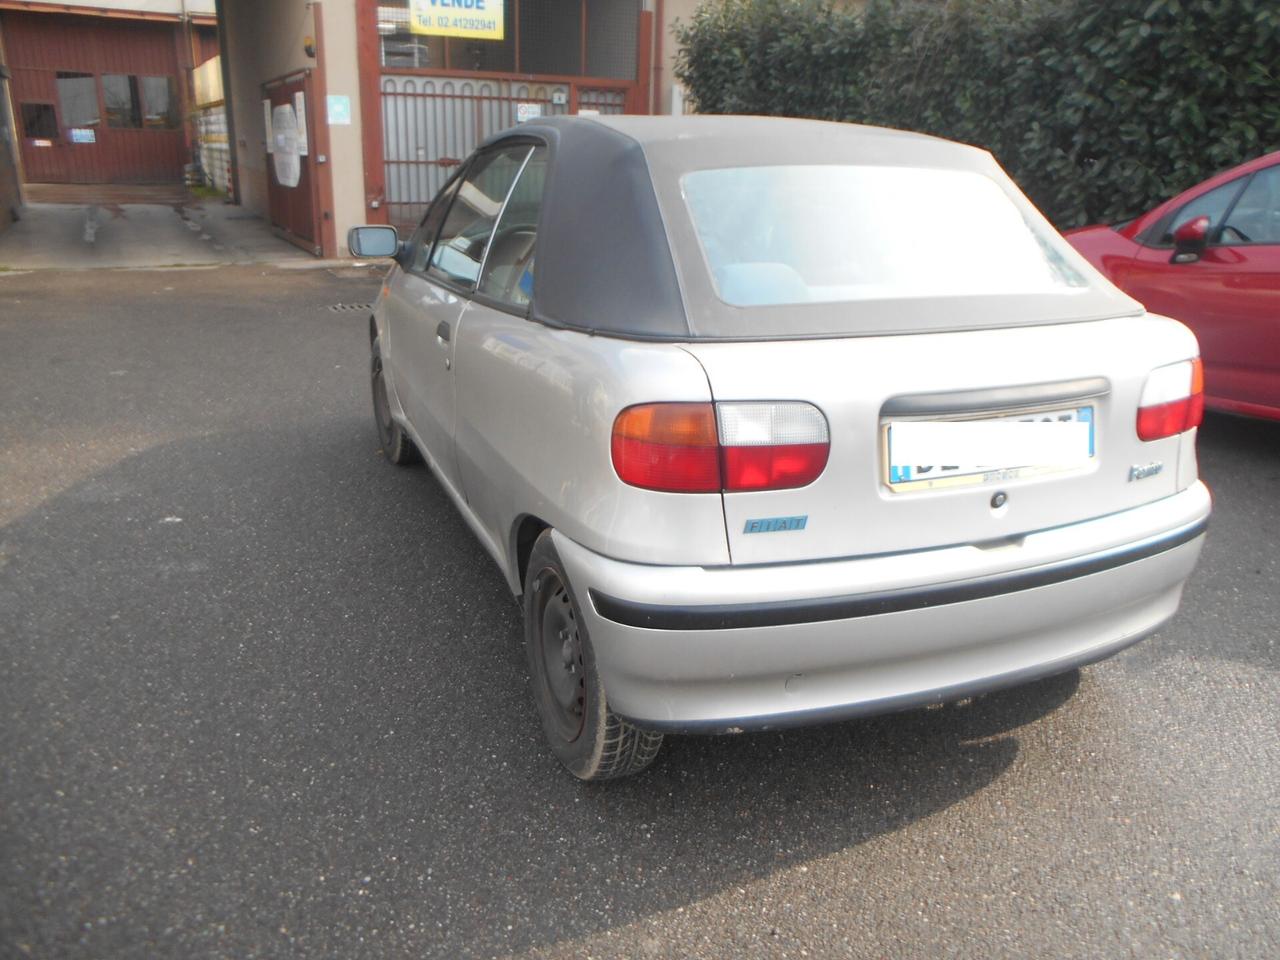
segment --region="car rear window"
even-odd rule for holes
[[[888,166],[792,165],[712,169],[690,172],[681,177],[681,187],[719,299],[739,307],[974,295],[1075,293],[1089,283],[1055,248],[1059,238],[1046,228],[1030,223],[1009,195],[990,178],[972,171]]]

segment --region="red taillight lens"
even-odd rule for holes
[[[620,478],[629,485],[670,492],[730,492],[794,488],[812,483],[824,470],[829,456],[829,438],[825,417],[811,404],[795,402],[739,402],[731,403],[670,403],[644,404],[625,409],[615,421],[612,439],[613,464]]]
[[[1199,358],[1158,368],[1150,374],[1143,391],[1137,417],[1137,434],[1142,441],[1152,441],[1185,432],[1199,426],[1203,419],[1204,404],[1202,363]]]
[[[829,444],[799,444],[783,446],[755,447],[724,447],[724,490],[729,491],[772,490],[799,487],[809,484],[821,474],[827,463],[829,451]]]
[[[660,403],[634,406],[622,411],[615,420],[611,442],[613,464],[620,478],[630,485],[655,490],[673,492],[719,492],[721,488],[719,456],[714,409],[711,403]]]

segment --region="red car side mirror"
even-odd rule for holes
[[[1198,261],[1206,248],[1210,223],[1209,217],[1202,215],[1186,222],[1177,228],[1173,236],[1175,251],[1171,263],[1188,263]]]

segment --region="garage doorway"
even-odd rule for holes
[[[28,182],[65,184],[88,183],[137,184],[181,183],[187,158],[176,28],[172,24],[133,20],[4,11],[3,24],[11,74],[11,92],[25,178]]]
[[[264,83],[262,91],[267,150],[268,204],[271,224],[279,235],[316,256],[321,254],[318,186],[315,165],[318,159],[314,146],[315,121],[312,71],[307,70]]]

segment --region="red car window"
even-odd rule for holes
[[[1228,245],[1249,244],[1280,244],[1280,164],[1258,172],[1253,177],[1231,209],[1221,230],[1220,243]]]
[[[1221,224],[1233,201],[1248,178],[1242,177],[1222,185],[1195,198],[1183,206],[1164,226],[1157,241],[1160,245],[1171,245],[1173,241],[1173,234],[1183,224],[1201,216],[1208,216],[1210,220],[1209,236],[1213,237],[1216,230]]]

